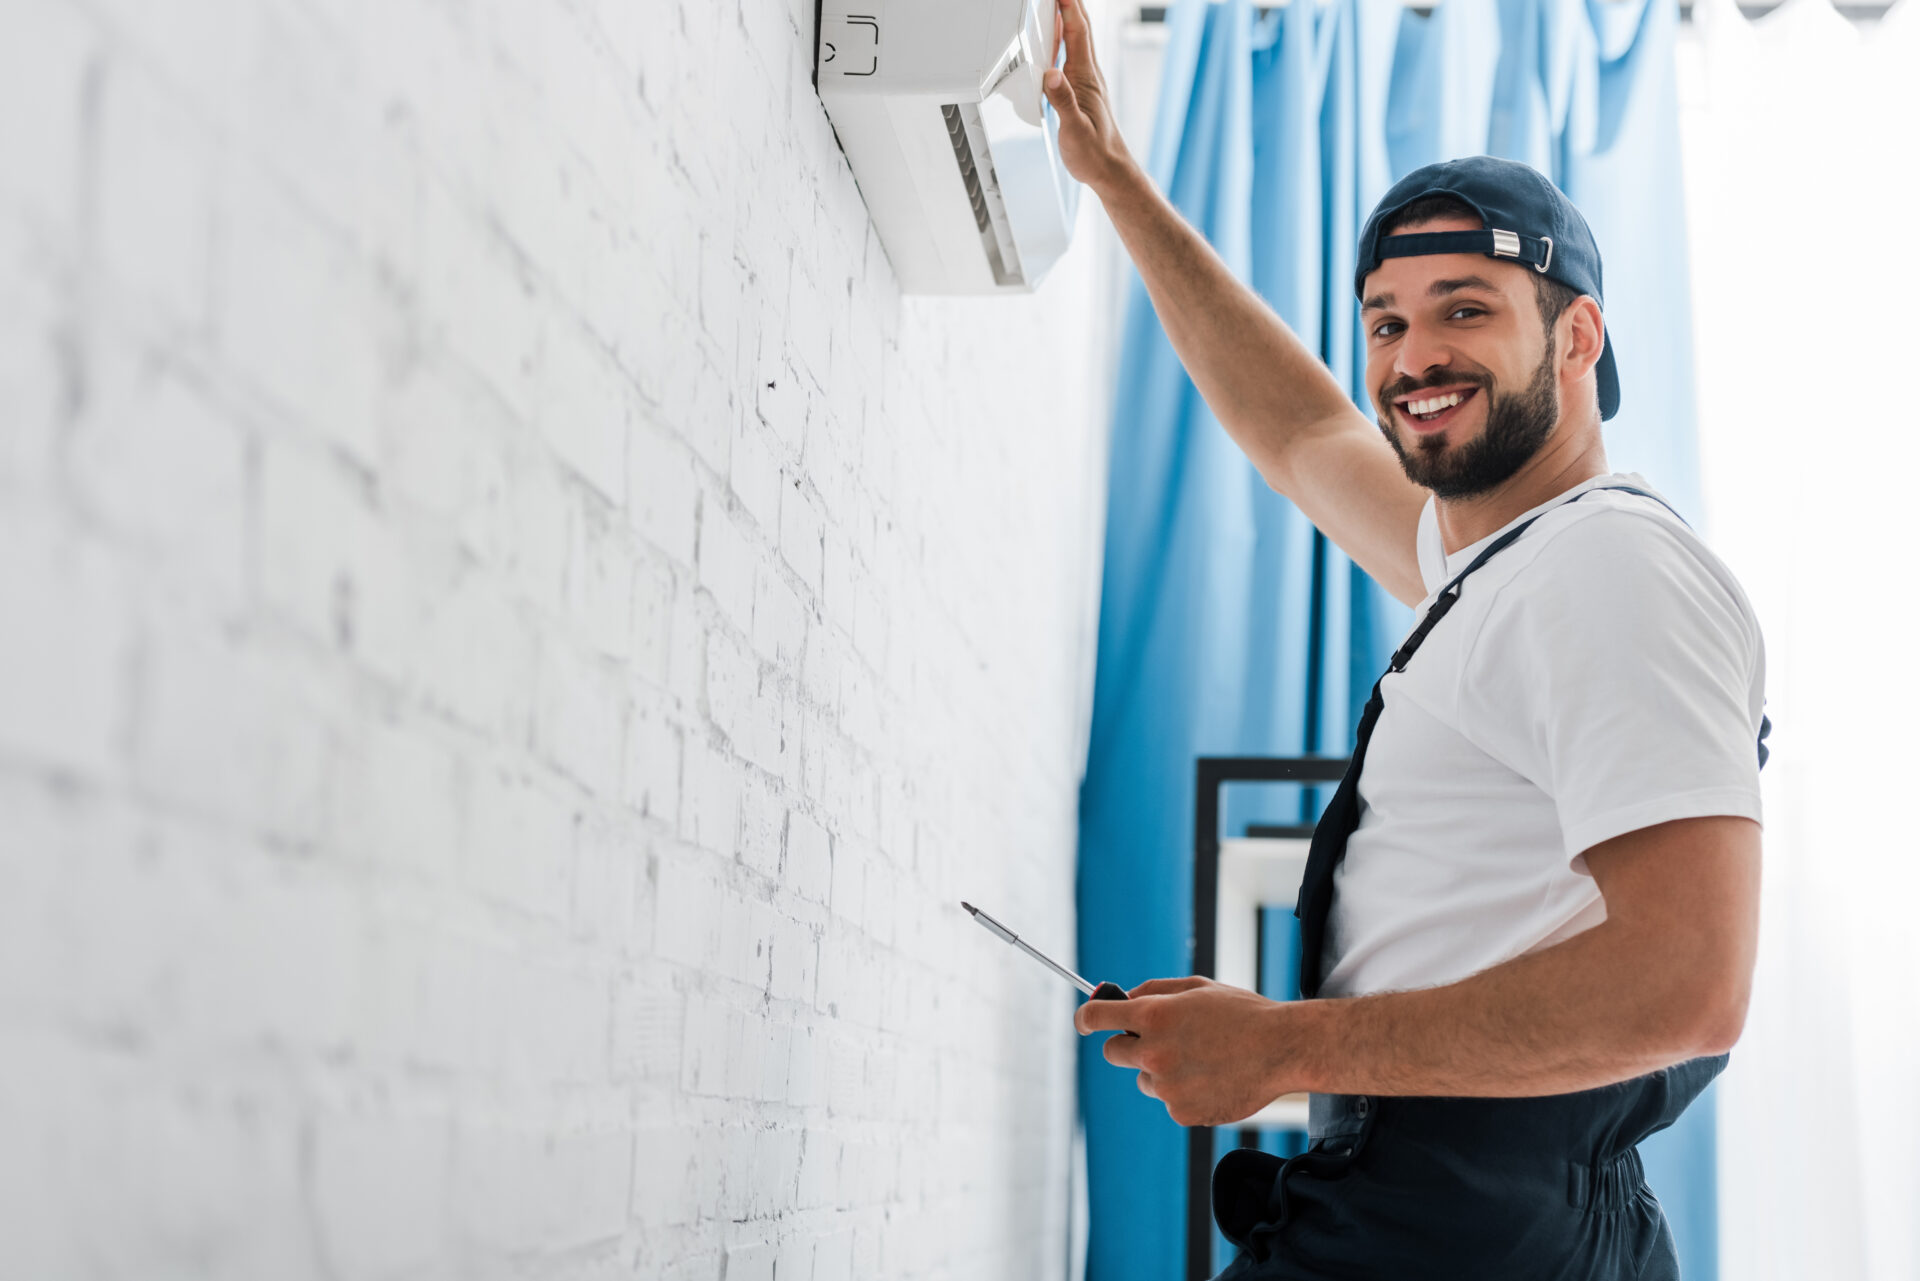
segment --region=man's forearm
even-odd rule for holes
[[[1236,278],[1204,238],[1186,221],[1137,166],[1128,163],[1098,189],[1103,205],[1139,272],[1173,348],[1218,419],[1272,486],[1286,492],[1285,462],[1289,447],[1317,424],[1354,416],[1354,406],[1324,365],[1252,290]]]
[[[1695,975],[1619,964],[1624,950],[1607,922],[1543,951],[1520,957],[1448,986],[1354,998],[1281,1003],[1273,1007],[1272,1040],[1278,1093],[1299,1090],[1346,1094],[1520,1097],[1574,1092],[1625,1080],[1680,1061],[1728,1048],[1693,990]]]

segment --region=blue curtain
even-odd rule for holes
[[[1673,66],[1676,0],[1448,0],[1424,18],[1393,0],[1301,0],[1257,18],[1246,0],[1175,4],[1148,169],[1161,188],[1365,405],[1364,354],[1350,285],[1358,228],[1381,194],[1405,172],[1440,158],[1485,152],[1526,160],[1557,181],[1585,211],[1606,256],[1606,309],[1620,367],[1624,406],[1606,431],[1612,465],[1644,474],[1691,516],[1697,502],[1690,340]],[[1084,973],[1125,983],[1190,972],[1192,767],[1196,755],[1348,753],[1361,702],[1412,617],[1270,490],[1219,427],[1181,369],[1136,278],[1129,297],[1116,399],[1093,729],[1081,805],[1079,953]],[[1092,1281],[1163,1281],[1183,1275],[1185,1136],[1088,1042],[1079,1069],[1090,1165]],[[1645,1145],[1649,1176],[1672,1217],[1689,1279],[1716,1276],[1712,1094],[1673,1131]],[[1311,819],[1322,797],[1230,795],[1226,821]],[[1268,992],[1287,995],[1293,918],[1270,912]]]

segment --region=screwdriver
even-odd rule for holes
[[[961,905],[984,927],[1005,942],[1013,945],[1077,987],[1092,1000],[1127,1000],[1127,993],[1114,983],[1104,982],[1096,985],[1054,961],[1025,942],[1017,935],[984,911],[962,900]]]

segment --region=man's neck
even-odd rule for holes
[[[1444,550],[1448,556],[1489,536],[1524,513],[1547,502],[1596,477],[1607,475],[1611,471],[1596,430],[1585,447],[1577,446],[1569,433],[1557,432],[1547,445],[1510,479],[1492,491],[1463,500],[1436,499],[1436,516]]]

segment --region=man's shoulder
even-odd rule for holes
[[[1546,512],[1511,549],[1518,553],[1486,593],[1484,625],[1493,630],[1548,631],[1565,645],[1629,643],[1635,630],[1671,626],[1683,630],[1709,629],[1758,640],[1758,621],[1734,573],[1695,531],[1654,498],[1616,491],[1595,493]]]
[[[1528,589],[1557,586],[1571,590],[1585,579],[1642,583],[1657,589],[1663,576],[1676,576],[1699,587],[1710,584],[1733,595],[1744,609],[1746,602],[1733,572],[1700,535],[1659,500],[1620,490],[1597,490],[1577,501],[1565,503],[1545,513],[1517,544],[1528,554],[1516,558],[1515,571],[1525,568]]]

